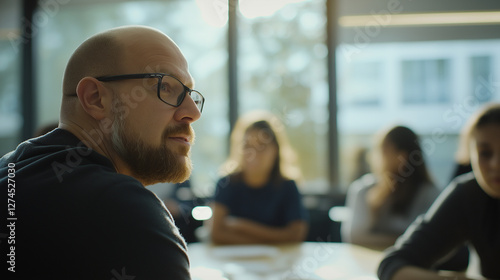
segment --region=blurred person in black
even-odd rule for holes
[[[493,103],[484,107],[468,120],[465,130],[467,148],[473,172],[461,175],[453,180],[437,199],[426,214],[415,221],[400,239],[396,243],[394,247],[388,250],[378,269],[378,275],[382,280],[443,279],[471,279],[462,274],[450,275],[443,275],[436,266],[444,258],[452,254],[466,243],[473,247],[479,256],[481,276],[476,279],[500,279],[500,237],[499,233],[500,225],[500,103]]]

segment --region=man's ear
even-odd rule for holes
[[[100,84],[98,80],[92,77],[86,77],[81,79],[77,86],[76,90],[78,98],[83,108],[90,116],[96,120],[101,120],[106,118],[111,108],[112,102],[112,93]]]

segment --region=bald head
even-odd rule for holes
[[[152,42],[155,43],[161,42],[164,47],[167,46],[172,56],[179,56],[185,62],[181,52],[175,43],[167,36],[161,32],[152,28],[141,26],[128,26],[111,29],[97,34],[84,41],[75,51],[68,62],[65,72],[63,82],[63,95],[74,95],[76,92],[76,88],[80,80],[85,77],[94,77],[123,74],[128,71],[133,71],[129,65],[135,65],[137,73],[141,73],[145,71],[147,65],[138,65],[145,61],[140,58],[140,51],[148,47]]]
[[[96,77],[108,74],[113,73],[112,69],[120,67],[120,64],[122,53],[121,47],[116,36],[113,32],[105,32],[96,35],[88,39],[77,48],[71,57],[66,68],[63,81],[63,95],[72,95],[76,94],[76,87],[81,79],[88,76],[92,77]]]
[[[164,73],[175,78],[188,87],[193,87],[194,82],[189,72],[187,62],[177,45],[167,36],[158,30],[141,26],[127,26],[113,29],[100,33],[88,39],[78,47],[68,62],[63,82],[63,94],[59,127],[67,130],[83,141],[87,146],[110,159],[118,172],[134,177],[144,184],[167,181],[178,182],[185,180],[190,173],[189,143],[195,137],[190,124],[198,119],[201,114],[193,98],[184,98],[182,104],[174,106],[164,102],[161,96],[156,94],[162,88],[156,77],[146,77],[142,75],[123,77],[106,81],[96,79],[102,76],[154,73]]]

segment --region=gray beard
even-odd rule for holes
[[[121,115],[115,115],[115,119],[112,125],[112,131],[111,138],[112,146],[115,151],[127,165],[132,173],[132,176],[140,181],[145,185],[149,185],[161,182],[168,182],[177,183],[186,181],[191,174],[192,166],[189,149],[185,151],[185,163],[177,159],[174,153],[166,144],[168,136],[175,131],[190,129],[189,127],[176,127],[165,130],[162,136],[162,144],[158,147],[149,146],[136,135],[127,131],[125,122]]]

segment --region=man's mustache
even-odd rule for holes
[[[189,142],[190,144],[194,144],[195,137],[195,133],[193,128],[192,128],[190,124],[180,124],[170,127],[169,127],[165,130],[163,134],[163,138],[166,139],[171,136],[175,136],[180,134],[184,135],[189,136]]]

